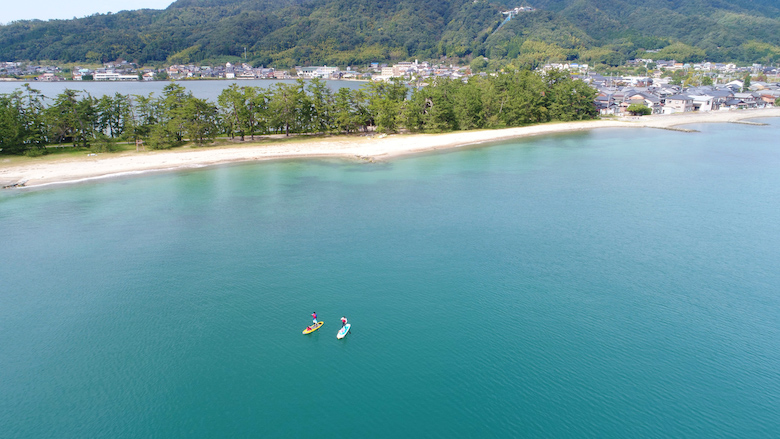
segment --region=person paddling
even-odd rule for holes
[[[342,316],[341,319],[342,324],[342,328],[347,324],[347,320],[346,317]]]
[[[312,328],[316,327],[318,323],[317,319],[317,315],[316,312],[314,312],[312,313],[313,321],[313,325],[311,326]]]

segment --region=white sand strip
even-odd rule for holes
[[[410,134],[362,136],[338,136],[310,139],[303,136],[293,141],[215,147],[187,148],[168,151],[149,151],[100,154],[75,158],[65,158],[48,156],[20,161],[10,164],[0,162],[0,183],[7,184],[27,180],[27,186],[78,181],[151,171],[198,167],[226,163],[284,158],[307,157],[335,157],[369,159],[382,158],[514,138],[608,127],[641,127],[664,128],[691,123],[732,122],[753,118],[780,117],[780,108],[768,109],[675,114],[575,122],[555,123],[497,130],[465,131],[442,134]]]

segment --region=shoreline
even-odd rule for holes
[[[470,145],[549,134],[565,133],[602,128],[648,128],[671,129],[679,125],[702,123],[719,123],[738,122],[745,119],[780,117],[780,108],[689,113],[569,122],[556,122],[539,125],[492,130],[462,131],[439,134],[403,134],[360,136],[344,135],[307,140],[304,136],[289,141],[219,147],[206,147],[137,152],[107,153],[76,158],[31,159],[22,163],[7,164],[0,158],[0,187],[26,180],[25,188],[77,182],[157,171],[171,171],[230,163],[295,158],[340,158],[372,161],[443,149],[451,149]]]

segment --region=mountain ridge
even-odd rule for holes
[[[616,65],[635,56],[673,56],[682,62],[703,60],[773,63],[780,60],[780,7],[770,0],[647,0],[638,5],[622,0],[537,0],[529,4],[537,10],[519,13],[497,31],[504,18],[501,12],[527,3],[505,0],[443,0],[432,3],[419,0],[178,0],[163,10],[146,9],[94,15],[72,20],[20,21],[0,26],[0,61],[51,60],[66,62],[104,62],[122,59],[148,64],[207,62],[239,57],[246,53],[248,63],[286,67],[317,64],[349,65],[398,60],[449,58],[458,63],[488,58],[486,67],[497,69],[507,65],[533,66],[546,61],[572,61]]]

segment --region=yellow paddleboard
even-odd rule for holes
[[[313,332],[320,328],[324,323],[322,320],[315,325],[310,326],[303,330],[302,334],[308,334]]]

